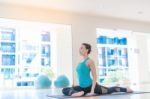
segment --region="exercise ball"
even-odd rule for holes
[[[65,75],[62,75],[58,76],[56,80],[54,82],[55,87],[60,88],[61,88],[69,86],[69,80]]]
[[[45,75],[41,75],[39,76],[38,76],[36,81],[35,82],[35,88],[42,89],[50,88],[50,87],[52,83],[52,81],[48,78],[49,77]]]

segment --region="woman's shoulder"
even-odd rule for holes
[[[87,61],[95,62],[94,61],[92,58],[88,57]]]
[[[94,64],[94,60],[89,57],[88,61],[87,59],[87,64],[89,65]]]

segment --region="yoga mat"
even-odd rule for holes
[[[145,92],[141,91],[143,92],[137,91],[138,92],[134,91],[136,92],[130,93],[118,92],[110,94],[99,94],[101,95],[97,94],[90,96],[79,96],[82,97],[86,97],[99,96],[103,96],[108,95],[106,96],[113,95],[127,95],[131,94],[129,95],[134,94],[143,94],[150,93],[150,92]],[[47,97],[50,97],[58,99],[73,98],[77,98],[79,97],[72,96],[58,95],[47,95]]]

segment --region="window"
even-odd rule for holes
[[[63,71],[63,68],[67,68],[64,66],[71,66],[68,68],[72,70],[72,53],[71,30],[71,26],[67,25],[51,24],[47,23],[33,22],[8,19],[4,19],[0,18],[0,88],[34,88],[34,83],[38,76],[38,75],[43,74],[47,74],[53,82],[55,78],[60,75],[65,75],[70,79],[68,80],[72,81],[72,71]],[[68,53],[65,55],[69,57],[63,57],[65,52],[66,53]],[[71,86],[72,82],[70,82]]]

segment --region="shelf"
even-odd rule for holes
[[[124,69],[129,69],[129,67],[123,66],[119,66],[107,67],[98,66],[98,69],[107,69],[105,70],[112,69],[121,69],[126,70]]]
[[[111,48],[127,48],[129,46],[125,45],[118,45],[106,44],[97,44],[98,49],[100,46],[100,48],[104,47],[108,48],[106,47]]]
[[[1,55],[15,55],[17,53],[11,52],[0,52]]]
[[[6,66],[2,65],[1,64],[0,69],[11,68],[17,69],[16,68],[14,64],[14,66],[12,65],[7,66],[9,65]]]
[[[36,77],[21,77],[23,78],[19,78],[13,79],[16,81],[35,81],[36,79]]]
[[[52,67],[50,66],[42,66],[41,69],[48,69],[46,68],[50,69]]]
[[[42,45],[51,45],[51,42],[46,41],[42,41],[41,44]]]
[[[4,40],[0,40],[0,43],[16,43],[16,41]]]
[[[33,87],[34,85],[34,83],[36,79],[36,77],[32,78],[30,77],[28,78],[23,78],[19,79],[19,78],[14,80],[15,84],[16,84],[15,87],[21,87],[19,88],[26,87]]]

